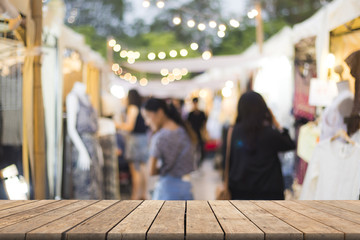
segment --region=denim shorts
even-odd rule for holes
[[[191,190],[192,186],[190,182],[186,181],[184,181],[180,178],[179,177],[175,177],[168,175],[164,175],[166,176],[160,176],[159,180],[156,184],[153,195],[152,199],[155,200],[193,200],[193,195]]]

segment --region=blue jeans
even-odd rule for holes
[[[191,191],[192,186],[190,182],[183,181],[181,178],[175,177],[168,175],[164,176],[161,176],[159,180],[156,185],[153,195],[153,200],[193,200],[193,195]]]

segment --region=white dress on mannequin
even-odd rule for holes
[[[103,192],[102,188],[103,184],[103,174],[102,167],[99,156],[99,145],[96,134],[98,130],[98,124],[97,115],[89,100],[89,98],[86,92],[86,86],[80,82],[76,82],[72,90],[68,95],[66,99],[67,113],[67,128],[69,136],[74,146],[71,156],[72,156],[72,181],[74,198],[79,199],[103,199]]]

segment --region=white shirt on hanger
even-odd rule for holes
[[[302,200],[355,200],[359,199],[360,185],[360,144],[351,145],[340,140],[336,140],[332,141],[329,139],[319,143],[315,149],[306,174],[300,198]]]

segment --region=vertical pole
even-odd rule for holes
[[[255,5],[255,9],[257,10],[258,14],[256,17],[256,34],[257,46],[258,44],[260,55],[263,51],[263,47],[264,37],[263,28],[262,11],[261,4],[258,0]]]
[[[112,36],[108,36],[110,37],[107,37],[107,61],[110,67],[113,62],[113,50],[109,45],[109,41],[114,38]]]
[[[34,82],[33,89],[34,94],[33,97],[33,101],[34,113],[33,117],[34,135],[33,137],[34,141],[34,152],[35,166],[34,187],[35,199],[42,199],[46,198],[46,182],[45,145],[45,130],[43,98],[42,94],[41,75],[41,55],[34,56],[33,75]],[[31,0],[31,7],[33,20],[35,24],[35,31],[34,48],[41,47],[42,43],[42,0]]]

